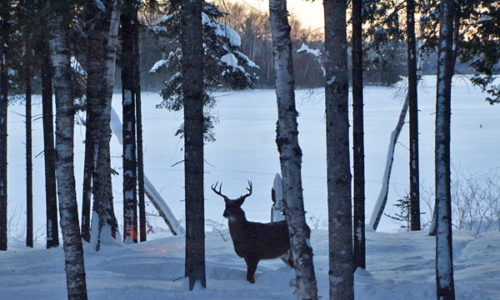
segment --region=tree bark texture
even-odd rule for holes
[[[407,42],[408,80],[409,114],[409,135],[410,155],[409,159],[410,181],[410,230],[415,231],[421,229],[420,222],[420,208],[419,185],[419,150],[418,127],[418,109],[417,86],[418,82],[417,73],[417,57],[416,48],[415,25],[415,0],[407,0],[406,3],[407,24],[406,28]]]
[[[0,251],[7,250],[7,220],[8,216],[7,211],[7,120],[8,98],[8,87],[9,89],[7,64],[8,56],[8,44],[10,28],[10,19],[11,1],[7,0],[2,0],[0,3],[0,12],[1,16],[0,25]]]
[[[203,126],[204,119],[203,110],[203,69],[199,70],[203,64],[202,33],[201,15],[202,11],[202,2],[198,0],[183,0],[181,15],[181,45],[183,54],[182,65],[184,107],[185,177],[185,204],[186,226],[186,237],[185,274],[189,279],[189,287],[191,291],[198,280],[202,286],[206,288],[205,253],[204,208],[204,159]]]
[[[325,22],[325,60],[326,82],[325,90],[327,153],[328,207],[329,219],[329,262],[330,298],[347,300],[354,298],[352,246],[351,183],[349,148],[348,93],[346,25],[346,0],[324,0]]]
[[[276,142],[280,156],[281,172],[283,179],[283,196],[285,204],[285,213],[289,229],[291,249],[296,277],[298,299],[318,299],[317,286],[313,262],[313,252],[309,242],[310,236],[310,230],[306,222],[302,192],[301,169],[302,152],[298,140],[298,134],[297,113],[295,105],[292,53],[290,33],[291,29],[288,22],[288,14],[285,0],[270,0],[270,17],[273,42],[273,49],[278,115]]]
[[[52,95],[53,95],[52,83],[53,79],[53,68],[51,60],[48,37],[42,37],[39,41],[39,54],[42,58],[41,72],[42,90],[42,104],[43,126],[44,150],[45,178],[46,214],[46,247],[50,248],[59,246],[57,195],[55,156],[54,139],[53,101]],[[47,24],[43,26],[48,29]]]
[[[50,42],[52,59],[54,66],[54,86],[56,98],[56,173],[60,213],[60,219],[63,236],[65,259],[65,266],[67,283],[68,299],[87,299],[86,283],[82,242],[79,228],[74,171],[74,156],[73,152],[74,140],[74,115],[75,111],[73,103],[70,57],[68,42],[69,25],[71,20],[70,7],[66,1],[53,1],[54,8],[52,38]]]
[[[93,128],[93,123],[91,119],[91,114],[87,108],[86,115],[86,120],[85,124],[86,128],[85,149],[84,160],[83,188],[82,195],[82,213],[81,228],[82,238],[88,242],[90,242],[90,213],[91,209],[92,187],[92,181],[94,169],[94,157]]]
[[[362,26],[362,0],[352,0],[352,84],[353,106],[353,160],[354,182],[354,217],[353,215],[354,236],[353,251],[354,267],[366,268],[365,226],[365,191],[364,144],[363,88]]]
[[[437,226],[436,243],[436,277],[437,299],[444,300],[455,300],[453,271],[451,205],[450,178],[450,144],[451,132],[450,128],[451,106],[451,87],[454,63],[453,46],[453,27],[455,9],[453,0],[442,0],[441,5],[440,30],[438,57],[436,115],[435,154],[436,228]]]
[[[138,58],[135,40],[138,21],[137,18],[137,6],[134,0],[126,0],[122,10],[120,35],[121,41],[121,60],[122,96],[123,120],[122,132],[123,136],[123,190],[124,212],[124,242],[132,241],[136,243],[138,239],[137,216],[137,185],[136,122],[135,115],[137,90],[136,92],[136,59]]]
[[[95,216],[99,218],[98,222],[91,222],[98,227],[92,229],[95,249],[100,250],[102,241],[116,238],[117,224],[113,209],[110,155],[110,143],[111,133],[110,124],[111,102],[115,70],[117,34],[119,19],[118,5],[116,0],[110,0],[104,1],[104,6],[99,6],[96,1],[88,0],[86,4],[87,36],[88,45],[87,62],[87,109],[91,115],[90,118],[92,125],[96,130],[92,130],[92,141],[94,148],[94,171],[92,177],[92,189],[94,200],[93,209]]]

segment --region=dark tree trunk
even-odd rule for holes
[[[6,63],[8,59],[8,48],[9,30],[10,9],[11,2],[6,0],[0,2],[0,86],[0,250],[7,250],[7,195],[7,119],[8,97],[8,72]]]
[[[52,88],[53,72],[53,68],[50,56],[49,44],[47,38],[40,38],[40,49],[39,53],[42,58],[41,72],[42,88],[42,103],[43,125],[44,147],[45,179],[46,211],[46,244],[47,248],[55,247],[59,246],[57,198],[56,175],[54,140],[53,102],[53,92]]]
[[[67,33],[71,30],[69,25],[71,19],[70,8],[66,1],[53,1],[54,7],[52,41],[51,39],[52,60],[54,64],[54,86],[56,98],[56,172],[57,179],[61,225],[63,235],[65,259],[65,266],[67,283],[68,299],[87,299],[83,250],[78,219],[78,213],[74,173],[74,156],[73,152],[74,140],[74,111],[71,75],[70,54]]]
[[[86,130],[84,162],[83,186],[82,197],[82,211],[81,230],[82,238],[88,242],[90,242],[90,213],[91,209],[92,187],[92,181],[94,169],[94,159],[93,128],[93,123],[91,119],[91,113],[89,113],[89,108],[86,111],[86,124],[85,122]]]
[[[121,41],[121,60],[122,96],[123,118],[122,134],[123,136],[123,187],[124,215],[124,242],[131,240],[137,243],[137,182],[136,128],[135,114],[136,104],[136,78],[135,73],[137,69],[135,66],[137,55],[135,54],[138,49],[135,46],[135,32],[137,28],[137,6],[134,0],[126,0],[122,10],[120,35]]]
[[[26,214],[27,218],[26,247],[33,247],[33,197],[32,162],[32,98],[31,75],[31,53],[32,49],[29,39],[25,43],[25,86],[25,100],[26,109],[25,113],[26,123],[26,197],[27,212]]]
[[[102,241],[116,238],[117,224],[113,209],[110,156],[110,142],[111,134],[110,123],[111,103],[114,75],[114,65],[116,57],[116,37],[119,18],[116,0],[110,0],[104,1],[104,10],[99,7],[95,1],[88,0],[86,4],[87,34],[88,51],[87,56],[87,107],[92,125],[96,130],[91,130],[94,149],[94,171],[92,177],[92,191],[94,199],[93,210],[93,217],[98,217],[98,222],[91,222],[98,227],[92,229],[92,243],[96,250],[100,249]]]
[[[185,274],[189,279],[189,289],[192,290],[196,281],[200,281],[202,287],[206,287],[205,254],[204,209],[204,159],[203,126],[204,121],[203,108],[204,91],[203,86],[203,72],[202,27],[201,19],[202,1],[183,0],[181,14],[181,43],[183,55],[182,65],[184,110],[185,172],[185,200],[186,234]]]
[[[364,127],[363,104],[363,73],[362,40],[362,0],[352,0],[352,83],[353,105],[353,159],[354,181],[354,214],[353,218],[354,240],[353,246],[354,268],[360,267],[366,269],[365,230],[365,181],[364,158]]]
[[[285,215],[287,220],[290,237],[290,245],[296,277],[298,299],[318,299],[316,279],[313,262],[313,252],[309,242],[310,236],[310,230],[306,223],[302,191],[301,170],[302,153],[298,140],[298,134],[297,113],[295,103],[293,68],[291,40],[290,35],[291,29],[288,22],[288,14],[285,0],[273,0],[269,1],[271,27],[273,43],[273,49],[278,115],[276,142],[280,156],[281,172],[283,176],[283,196],[285,204]]]
[[[415,13],[415,0],[407,0],[406,4],[407,12],[407,26],[406,30],[407,38],[408,79],[409,113],[409,134],[410,156],[409,164],[410,176],[410,221],[411,219],[410,229],[413,231],[421,229],[420,222],[420,209],[419,186],[419,164],[418,119],[418,110],[417,87],[418,82],[417,73],[417,58],[416,49],[415,26],[415,21],[414,17]]]
[[[451,106],[451,87],[453,74],[454,60],[453,46],[454,20],[455,9],[453,0],[443,0],[441,3],[440,32],[438,54],[436,117],[435,152],[435,161],[436,221],[437,232],[436,235],[436,277],[437,299],[447,300],[451,300],[455,299],[453,272],[451,205],[450,178],[450,142],[451,132],[450,128]]]
[[[146,221],[145,198],[144,171],[143,143],[142,126],[141,88],[140,81],[140,69],[139,65],[140,59],[140,54],[138,51],[138,55],[136,67],[137,69],[135,73],[137,77],[136,80],[137,85],[136,104],[136,122],[137,130],[136,134],[137,144],[137,165],[138,187],[139,211],[140,235],[140,241],[146,241],[147,237]],[[137,43],[139,42],[138,33],[137,31]],[[139,44],[137,44],[137,48],[140,50]]]
[[[330,299],[354,299],[353,270],[352,228],[351,197],[351,182],[349,148],[348,93],[346,25],[346,0],[324,0],[325,16],[325,49],[326,55],[325,60],[326,82],[325,93],[326,109],[327,157],[328,201],[329,225],[329,255],[330,267],[329,271],[330,287]]]

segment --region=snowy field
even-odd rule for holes
[[[267,300],[276,299],[297,299],[289,282],[294,279],[294,272],[279,259],[261,262],[257,269],[255,286],[245,280],[246,264],[235,254],[230,240],[224,241],[221,234],[228,240],[228,231],[208,233],[206,241],[207,249],[207,289],[188,292],[187,281],[182,277],[184,273],[184,237],[157,238],[144,244],[107,246],[99,254],[86,247],[85,258],[89,299],[131,300],[168,299],[208,300],[243,299]],[[422,232],[402,233],[369,233],[367,235],[367,271],[358,271],[355,275],[355,299],[366,300],[418,300],[435,299],[434,239]],[[66,299],[64,264],[62,249],[27,249],[20,243],[0,255],[0,299],[10,300],[25,299],[61,300]],[[457,300],[497,300],[500,293],[500,232],[492,232],[475,236],[468,232],[455,232],[454,241],[455,283]],[[314,261],[321,299],[328,299],[328,249],[327,232],[323,230],[313,230],[311,242],[314,249]]]
[[[259,265],[256,286],[249,285],[244,279],[244,261],[234,254],[231,241],[224,242],[218,230],[227,224],[222,215],[225,203],[209,189],[216,181],[223,182],[223,193],[232,196],[244,194],[247,180],[253,181],[254,191],[243,206],[248,219],[254,221],[269,221],[271,208],[270,190],[275,173],[279,171],[279,158],[274,140],[277,115],[274,90],[249,90],[216,93],[217,105],[214,112],[219,120],[216,129],[217,141],[206,145],[205,187],[207,230],[218,229],[207,235],[208,291],[187,293],[184,280],[174,280],[183,274],[183,237],[169,237],[162,219],[153,216],[148,219],[158,232],[148,238],[156,240],[140,245],[120,245],[97,254],[85,251],[91,299],[253,299],[293,299],[289,285],[294,273],[277,260]],[[64,299],[65,295],[62,249],[44,250],[45,203],[43,158],[41,154],[34,158],[34,227],[37,240],[35,250],[23,249],[25,218],[24,105],[16,104],[9,107],[8,189],[9,197],[9,251],[0,255],[0,299]],[[396,233],[400,225],[384,216],[379,227],[380,233],[368,233],[368,272],[356,274],[356,293],[359,299],[429,299],[434,297],[434,240],[423,233]],[[462,77],[456,77],[452,92],[452,172],[474,176],[492,176],[500,174],[500,105],[492,106],[484,101],[485,95]],[[303,183],[308,222],[314,230],[312,237],[321,296],[327,299],[327,236],[323,230],[327,225],[326,182],[326,157],[323,89],[297,91],[296,95],[299,118],[299,139],[303,152]],[[184,220],[183,164],[183,141],[173,135],[182,122],[182,112],[171,112],[154,108],[161,100],[158,93],[143,93],[143,104],[145,156],[145,172],[178,218]],[[456,280],[458,299],[497,299],[500,292],[500,236],[498,232],[474,236],[466,231],[455,234]],[[404,97],[399,87],[365,87],[366,212],[368,219],[379,192],[390,134],[396,123]],[[419,88],[420,166],[423,189],[432,190],[434,175],[435,76],[426,76]],[[395,213],[393,204],[408,192],[408,133],[405,125],[396,150],[386,213]],[[112,165],[121,175],[113,177],[115,212],[120,224],[122,219],[121,145],[112,137]],[[75,151],[77,194],[81,197],[85,129],[77,124],[75,131]],[[43,151],[42,120],[35,117],[33,137],[33,154]],[[115,94],[113,107],[121,116],[121,95]],[[33,111],[35,116],[41,116],[40,97],[35,97]],[[424,223],[431,217],[428,211],[423,217]],[[151,204],[147,211],[154,213]]]

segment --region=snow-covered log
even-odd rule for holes
[[[172,212],[160,194],[155,188],[151,182],[146,175],[144,175],[145,187],[145,191],[146,195],[156,209],[164,220],[166,224],[174,235],[183,234],[185,231],[183,227]],[[112,108],[111,115],[111,127],[112,131],[117,138],[121,145],[123,144],[122,129],[122,125],[119,117],[116,112]]]

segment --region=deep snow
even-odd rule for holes
[[[204,299],[292,299],[289,281],[294,275],[278,259],[259,266],[256,287],[244,282],[244,261],[235,255],[230,240],[224,243],[217,231],[207,235],[208,291],[186,293],[184,280],[173,280],[183,274],[183,237],[164,238],[166,226],[159,217],[150,217],[149,221],[158,232],[148,238],[162,238],[140,245],[120,245],[97,254],[87,251],[86,258],[91,299],[156,299],[195,298],[200,292]],[[216,128],[217,141],[206,145],[205,187],[207,230],[223,227],[226,222],[222,216],[224,202],[208,188],[217,181],[223,181],[223,192],[232,197],[244,193],[247,180],[253,180],[254,192],[243,206],[249,219],[255,221],[269,221],[271,211],[270,191],[275,173],[279,170],[279,159],[274,140],[277,115],[274,90],[216,92],[217,105],[214,113],[220,118]],[[25,216],[24,107],[21,103],[9,106],[9,251],[0,255],[0,299],[18,299],[24,295],[29,298],[56,299],[65,298],[65,288],[62,249],[43,251],[45,212],[43,157],[39,155],[34,158],[34,223],[38,249],[26,250],[18,240],[23,240]],[[377,233],[368,233],[368,272],[356,273],[356,292],[359,299],[426,299],[434,297],[434,240],[423,233],[383,233],[396,231],[399,225],[383,216]],[[456,76],[452,92],[452,153],[453,173],[465,172],[474,176],[496,174],[500,169],[500,106],[491,106],[484,101],[484,95],[464,78]],[[173,135],[182,122],[182,112],[170,112],[154,108],[161,100],[157,93],[143,93],[145,172],[178,218],[182,220],[184,214],[183,165],[177,163],[183,159],[182,141]],[[303,180],[305,204],[309,224],[313,228],[326,228],[326,188],[324,103],[322,89],[296,91],[297,107],[299,114],[299,141],[303,151]],[[369,216],[379,191],[390,133],[395,126],[404,97],[398,87],[365,87],[366,215]],[[473,237],[469,232],[455,233],[455,263],[458,299],[492,299],[499,294],[500,236],[498,232]],[[419,89],[420,153],[421,182],[427,191],[434,183],[434,166],[435,76],[425,76]],[[386,212],[394,212],[393,204],[408,191],[408,134],[405,126],[396,149]],[[327,238],[324,231],[315,230],[312,239],[321,294],[327,298]],[[85,130],[83,126],[75,126],[75,160],[78,198],[81,190]],[[34,97],[33,152],[36,156],[43,149],[40,97]],[[122,222],[122,175],[113,177],[115,208],[118,221]],[[112,137],[112,167],[121,173],[121,145]],[[121,95],[115,94],[113,106],[121,115]],[[428,211],[423,217],[425,223],[431,216]],[[155,212],[150,204],[147,211]]]
[[[182,278],[184,270],[184,237],[160,237],[139,245],[121,244],[105,248],[99,253],[91,251],[89,247],[85,248],[85,258],[89,299],[211,299],[215,300],[234,299],[297,299],[289,282],[294,279],[294,272],[279,259],[261,262],[258,267],[255,286],[245,280],[246,264],[234,252],[231,239],[224,241],[222,237],[229,238],[228,231],[207,233],[207,290],[188,291],[186,280]],[[386,300],[390,299],[419,300],[435,298],[434,243],[435,239],[422,232],[402,233],[367,232],[367,270],[357,271],[355,275],[355,297],[361,300]],[[19,243],[6,252],[0,253],[0,299],[66,299],[64,264],[62,249],[26,249]],[[478,300],[498,299],[500,292],[500,232],[492,232],[475,236],[468,232],[455,232],[454,248],[455,268],[455,283],[457,299]],[[314,229],[311,240],[314,251],[314,260],[320,295],[324,299],[328,299],[328,268],[327,231]]]

